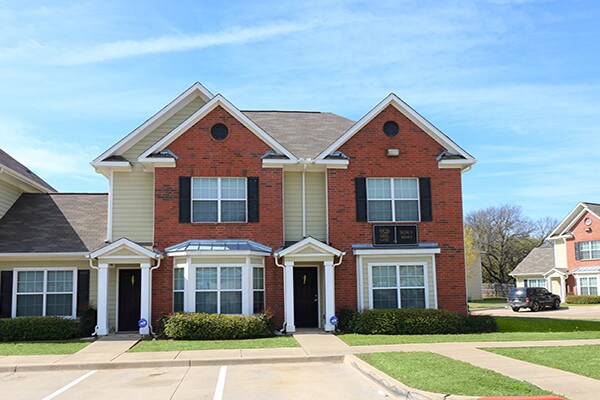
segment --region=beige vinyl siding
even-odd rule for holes
[[[4,215],[19,197],[22,193],[22,190],[6,182],[0,181],[0,217],[1,219]]]
[[[552,267],[564,268],[568,268],[567,255],[567,247],[566,242],[563,238],[562,240],[555,242],[553,247],[554,253],[555,265]]]
[[[284,172],[284,214],[285,236],[285,241],[299,241],[303,239],[302,230],[302,185],[301,172]]]
[[[325,172],[311,172],[305,174],[305,184],[306,192],[305,196],[306,202],[306,229],[307,235],[322,241],[327,241],[326,222],[326,197]]]
[[[112,233],[112,241],[116,240],[122,237],[138,242],[145,243],[151,243],[153,239],[154,187],[154,174],[150,172],[142,172],[140,166],[136,166],[132,172],[114,172],[113,177],[112,192],[113,196]]]
[[[125,152],[123,156],[131,162],[137,162],[137,158],[144,152],[188,118],[199,109],[207,103],[199,97],[198,97],[172,116]]]
[[[111,265],[111,266],[108,270],[108,325],[110,333],[116,331],[117,320],[116,322],[117,310],[117,298],[116,300],[117,292],[117,272],[115,267]]]
[[[362,258],[362,273],[363,282],[362,286],[363,296],[363,305],[364,309],[369,309],[369,305],[371,293],[369,286],[369,264],[377,264],[381,265],[388,262],[391,266],[397,263],[409,263],[413,262],[417,264],[427,263],[426,268],[427,280],[428,302],[429,308],[435,308],[435,288],[432,264],[430,256],[390,256],[389,258],[377,257],[370,257],[366,256]]]

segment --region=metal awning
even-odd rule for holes
[[[222,253],[222,255],[249,253],[264,255],[271,255],[272,248],[251,240],[233,239],[231,240],[189,240],[169,247],[165,249],[168,255],[199,254],[217,254]]]
[[[600,272],[600,266],[586,266],[584,267],[579,267],[573,270],[572,273],[596,273]]]

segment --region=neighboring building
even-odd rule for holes
[[[469,301],[479,300],[483,299],[483,283],[482,274],[481,253],[478,251],[474,259],[471,263],[466,265],[466,279],[467,297]]]
[[[534,249],[526,258],[511,274],[516,278],[519,286],[523,285],[534,286],[542,285],[554,293],[559,294],[564,299],[567,294],[590,295],[598,295],[600,287],[600,204],[580,202],[550,234],[547,239],[554,245]],[[521,266],[525,263],[525,268]]]
[[[12,316],[39,314],[72,316],[88,302],[98,308],[97,334],[135,330],[147,334],[151,324],[165,314],[182,310],[249,315],[269,308],[290,333],[303,326],[334,330],[331,319],[339,310],[400,307],[441,308],[462,313],[467,311],[462,214],[461,174],[475,163],[475,159],[392,93],[357,122],[327,112],[264,111],[240,111],[221,95],[214,95],[197,83],[91,163],[109,182],[109,195],[47,195],[44,201],[23,196],[0,222],[0,257],[0,269],[11,274],[13,286],[1,280],[2,293],[10,293]],[[68,241],[48,229],[23,233],[33,245],[43,242],[38,253],[10,237],[25,217],[23,210],[36,208],[39,223],[59,224],[30,202],[56,203],[65,225],[73,228]]]

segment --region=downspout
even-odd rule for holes
[[[95,270],[98,271],[99,269],[99,268],[93,265],[93,260],[92,258],[88,256],[89,264],[90,268]],[[95,336],[97,336],[97,332],[98,326],[96,325],[94,329],[94,332],[92,333],[92,337]]]
[[[278,253],[274,253],[273,255],[275,264],[276,266],[282,268],[283,270],[285,266],[284,264],[280,264],[278,260],[280,258]],[[283,335],[286,330],[286,326],[287,322],[285,320],[284,322],[281,330],[279,331],[278,332]],[[285,278],[285,271],[284,273],[284,280]],[[285,282],[284,285],[285,287]]]
[[[150,289],[152,289],[152,271],[160,267],[162,259],[162,257],[161,257],[157,259],[157,264],[153,267],[150,268]],[[150,333],[155,340],[159,336],[154,332],[153,327],[151,323],[151,321],[149,321],[149,327]],[[149,305],[150,309],[150,313],[152,309],[152,298],[153,296],[151,294],[150,299],[150,303]]]

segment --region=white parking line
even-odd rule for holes
[[[42,400],[50,400],[56,397],[71,388],[78,384],[84,380],[97,372],[97,370],[92,370],[72,382],[49,395],[43,398]]]
[[[222,400],[224,391],[226,372],[227,374],[227,366],[221,366],[218,377],[214,395],[213,400]]]

